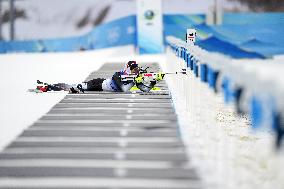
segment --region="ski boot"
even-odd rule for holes
[[[83,84],[79,84],[76,86],[71,86],[69,90],[69,93],[85,93],[86,85],[88,84],[85,83],[81,83]]]

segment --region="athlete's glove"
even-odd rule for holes
[[[164,73],[158,73],[156,76],[156,81],[158,81],[163,80],[163,79],[165,75]]]
[[[135,82],[138,84],[143,82],[143,77],[140,75],[135,78]]]

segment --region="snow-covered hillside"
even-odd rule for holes
[[[135,14],[136,12],[136,0],[130,0],[70,0],[66,1],[60,0],[22,0],[15,3],[17,11],[22,11],[17,18],[15,24],[15,36],[17,40],[57,38],[75,36],[85,34],[98,24],[105,23],[115,19]],[[163,8],[164,14],[181,14],[206,13],[209,8],[213,4],[214,0],[163,0]],[[221,5],[223,6],[225,10],[246,10],[246,8],[237,3],[226,0],[219,0]],[[9,25],[7,17],[3,24],[3,31],[2,31],[4,39],[9,39]],[[2,1],[2,8],[3,6],[2,14],[8,14],[9,6],[8,1]]]

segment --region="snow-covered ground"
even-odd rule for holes
[[[84,52],[72,53],[55,53],[33,54],[6,54],[0,55],[0,123],[1,127],[0,138],[0,150],[6,145],[26,128],[43,115],[54,105],[62,99],[66,94],[66,92],[45,93],[37,94],[28,92],[26,90],[36,88],[36,79],[49,83],[65,82],[70,84],[82,82],[91,72],[99,68],[104,63],[108,61],[119,61],[121,60],[114,57],[120,57],[125,60],[128,59],[124,56],[131,54],[134,54],[134,49],[131,45],[124,47],[120,47],[119,50],[115,48],[106,50]]]
[[[90,51],[74,53],[46,53],[42,54],[38,53],[22,54],[4,54],[0,55],[0,130],[0,151],[27,127],[42,116],[47,112],[66,95],[67,92],[39,93],[39,94],[27,92],[28,89],[34,89],[36,86],[36,79],[49,83],[66,82],[64,83],[74,84],[82,82],[91,72],[96,70],[105,63],[110,62],[126,62],[132,59],[141,62],[160,62],[164,60],[162,56],[137,56],[135,55],[133,46],[122,47],[93,51]]]
[[[249,118],[237,116],[232,106],[224,105],[222,95],[216,95],[204,85],[189,75],[188,77],[166,77],[172,92],[173,98],[178,115],[183,138],[187,146],[190,157],[190,161],[200,172],[201,177],[204,181],[204,188],[248,189],[254,188],[263,189],[284,189],[283,153],[276,153],[273,149],[274,135],[270,133],[254,133],[250,128]],[[174,55],[138,56],[134,55],[134,48],[130,46],[97,51],[71,53],[18,54],[10,54],[0,55],[0,121],[1,125],[0,140],[0,149],[2,149],[26,128],[43,115],[65,96],[66,92],[36,94],[27,92],[27,89],[35,87],[37,79],[51,83],[56,82],[78,83],[85,79],[89,73],[97,69],[105,62],[125,62],[131,59],[141,62],[159,62],[164,70],[174,71],[180,68],[167,66],[166,62],[176,65],[183,65]],[[175,85],[171,85],[174,80]],[[177,82],[182,85],[176,85]]]

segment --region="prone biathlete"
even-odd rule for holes
[[[99,78],[93,79],[83,83],[76,86],[71,86],[69,90],[71,94],[72,93],[80,93],[86,91],[101,91],[122,92],[126,92],[130,91],[131,88],[136,85],[137,88],[144,92],[148,92],[155,86],[157,82],[162,80],[164,76],[164,74],[162,73],[158,73],[155,78],[145,85],[144,80],[142,74],[139,74],[139,69],[138,64],[134,61],[130,61],[128,62],[127,62],[123,70],[114,73],[112,77],[107,79],[103,78]],[[123,80],[122,77],[126,75],[138,75],[132,80]]]

